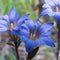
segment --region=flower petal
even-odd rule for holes
[[[8,15],[4,15],[3,17],[2,15],[2,20],[4,20],[9,23],[10,22],[9,19]]]
[[[49,32],[47,31],[51,30],[52,26],[53,28],[53,23],[47,22],[49,23],[46,23],[42,24],[39,30],[39,31],[41,34],[43,33]],[[45,35],[46,34],[44,34],[44,35]]]
[[[45,44],[51,47],[55,47],[55,45],[52,39],[50,38],[45,37],[44,40]]]
[[[40,25],[41,27],[41,23],[38,18],[34,23],[37,29],[39,29]]]
[[[55,6],[59,6],[59,4],[60,0],[53,0],[53,1],[55,5]]]
[[[20,15],[17,11],[15,17],[15,21],[19,20],[20,19]]]
[[[51,7],[47,4],[45,4],[41,7],[45,8],[49,8]]]
[[[53,40],[47,37],[41,37],[37,40],[36,41],[36,45],[38,46],[42,44],[45,44],[52,47],[55,47],[55,45],[53,41],[51,41]]]
[[[16,28],[11,28],[10,30],[12,34],[19,35],[20,29],[19,27],[14,27]]]
[[[0,32],[5,32],[9,29],[3,25],[0,25]]]
[[[7,26],[8,26],[9,23],[6,21],[2,19],[0,19],[0,24]]]
[[[56,6],[55,5],[53,1],[53,0],[48,1],[50,0],[45,0],[45,3],[50,5],[52,7]]]
[[[51,8],[47,8],[49,9],[45,9],[45,10],[41,12],[40,16],[49,15],[50,16],[54,15],[51,13],[53,13]]]
[[[29,18],[27,17],[31,14],[27,14],[23,16],[18,20],[17,24],[19,25],[23,23],[23,22]]]
[[[26,51],[29,52],[33,49],[35,48],[35,42],[32,40],[28,40],[26,43]]]
[[[44,44],[46,43],[42,40],[45,38],[40,38],[42,37],[38,38],[39,39],[35,40],[36,44],[36,46],[39,46]]]
[[[25,43],[26,42],[29,40],[27,36],[22,35],[21,37],[20,35],[20,41]]]
[[[25,23],[31,31],[34,31],[35,27],[35,25],[33,21],[32,20],[28,20],[26,21],[25,22]]]
[[[57,20],[56,21],[60,22],[60,13],[58,12],[56,12],[53,17]]]
[[[12,22],[14,20],[17,12],[16,11],[14,7],[12,7],[9,13],[9,18]]]
[[[50,36],[52,32],[50,30],[46,32],[42,32],[41,35],[42,36]]]
[[[19,32],[20,36],[24,36],[28,37],[29,36],[29,32],[27,30],[23,29]]]

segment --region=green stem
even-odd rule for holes
[[[19,60],[18,48],[16,43],[15,45],[16,55],[17,60]]]
[[[16,55],[17,60],[19,60],[19,55],[18,48],[17,37],[18,36],[14,35],[12,37],[15,47]]]
[[[32,59],[26,58],[26,60],[30,60]]]

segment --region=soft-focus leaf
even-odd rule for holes
[[[36,2],[36,0],[32,0],[31,3],[31,7],[33,8],[35,6]]]
[[[20,42],[21,44],[20,39],[17,40],[18,48],[20,44]]]
[[[10,60],[16,60],[16,58],[13,53],[10,52],[9,55],[8,55]]]
[[[14,46],[14,44],[10,42],[11,43],[7,43],[8,45],[13,46]]]
[[[0,56],[0,60],[5,60],[5,56],[7,53],[7,51],[5,49]]]
[[[16,53],[15,48],[11,47],[11,51],[9,52],[12,52],[15,57],[16,55]]]

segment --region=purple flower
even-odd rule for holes
[[[17,10],[13,7],[12,7],[8,15],[1,16],[3,17],[1,18],[0,19],[0,32],[4,32],[8,30],[12,31],[10,32],[16,31],[14,30],[18,31],[16,30],[20,29],[20,25],[26,20],[28,19],[29,14],[27,14],[21,17],[19,13],[15,11]],[[14,32],[14,33],[15,33],[16,32]]]
[[[38,20],[37,20],[34,22],[31,20],[32,21],[28,20],[28,23],[23,25],[22,26],[20,33],[20,36],[21,42],[24,42],[26,47],[26,51],[29,52],[36,47],[41,45],[45,44],[49,46],[54,47],[55,46],[51,38],[48,37],[51,35],[51,28],[53,27],[53,23],[49,23],[49,22],[43,24]],[[33,23],[32,24],[32,22],[33,22]]]
[[[44,0],[45,4],[43,6],[44,9],[43,12],[41,12],[40,16],[48,15],[53,17],[57,20],[55,21],[59,21],[60,23],[60,0]]]

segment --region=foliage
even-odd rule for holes
[[[32,14],[31,15],[30,17],[33,21],[34,20],[37,18],[37,15],[35,11],[33,11],[33,7],[35,6],[36,2],[36,0],[0,0],[0,7],[1,5],[0,9],[1,13],[0,14],[3,14],[8,13],[8,12],[12,6],[15,6],[17,10],[18,11],[22,14],[21,15],[28,13]]]
[[[7,52],[9,51],[4,50],[0,56],[0,60],[6,60],[6,59],[12,60],[16,60],[16,58],[12,52]],[[7,55],[7,58],[6,57]]]

